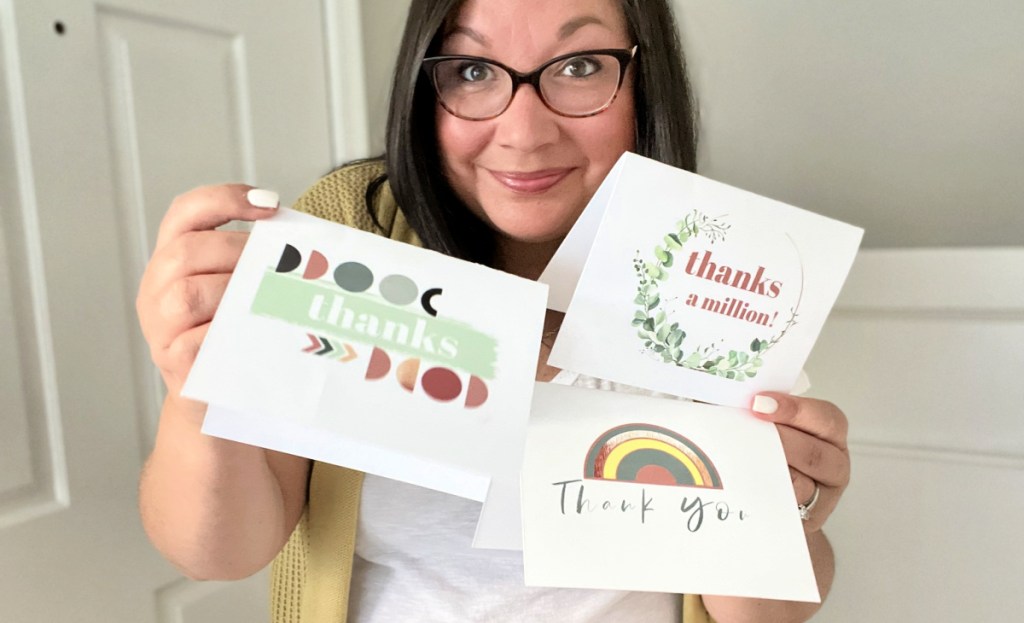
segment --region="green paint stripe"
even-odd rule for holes
[[[252,313],[286,322],[314,334],[378,346],[389,353],[397,353],[417,357],[490,380],[494,378],[497,348],[495,339],[477,331],[465,323],[429,316],[393,306],[372,295],[348,293],[326,282],[305,280],[293,275],[271,271],[266,272],[251,306]]]

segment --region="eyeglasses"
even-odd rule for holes
[[[507,109],[520,86],[527,84],[532,86],[544,104],[555,113],[568,117],[587,117],[603,112],[612,104],[622,84],[627,67],[636,54],[637,46],[627,49],[603,49],[573,52],[553,58],[530,72],[521,73],[491,59],[472,56],[442,56],[426,58],[422,62],[422,69],[430,77],[441,105],[454,116],[469,120],[485,120],[497,117]]]

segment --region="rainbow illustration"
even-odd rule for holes
[[[584,469],[584,478],[662,485],[722,489],[721,479],[712,461],[702,450],[685,437],[665,428],[646,424],[633,423],[616,427],[602,434],[594,443],[587,454]]]

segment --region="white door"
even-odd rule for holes
[[[240,181],[276,188],[287,202],[328,169],[343,150],[333,142],[329,106],[338,89],[328,90],[323,13],[330,2],[104,0],[0,0],[0,465],[0,619],[6,622],[205,622],[258,621],[267,619],[265,577],[237,584],[197,584],[183,579],[151,549],[141,529],[136,508],[138,472],[152,440],[162,390],[138,331],[133,309],[135,290],[161,216],[174,195],[203,182]]]

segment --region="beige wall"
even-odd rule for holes
[[[702,149],[703,174],[866,227],[865,246],[1024,245],[1024,45],[1019,44],[1024,25],[1024,4],[1017,0],[989,0],[981,4],[949,0],[862,0],[858,2],[819,2],[779,0],[743,3],[675,0],[701,101],[705,134]]]
[[[1024,4],[1018,0],[989,0],[983,4],[949,0],[863,0],[856,2],[674,0],[702,113],[701,172],[710,177],[867,228],[865,247],[1024,245],[1024,47],[1018,42],[1024,27]],[[409,0],[363,0],[371,142],[378,152],[382,146],[389,77]]]

